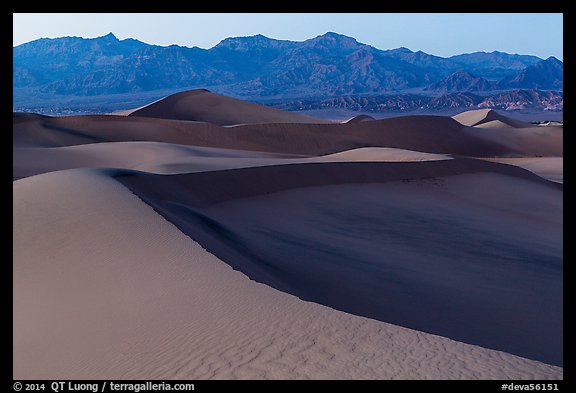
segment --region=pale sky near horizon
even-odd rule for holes
[[[41,38],[53,38],[65,36],[98,37],[112,32],[118,39],[134,38],[147,43],[166,46],[173,44],[190,47],[210,48],[226,37],[262,34],[270,38],[302,41],[331,31],[353,37],[360,42],[382,49],[391,49],[403,46],[415,51],[420,50],[430,54],[446,57],[458,54],[479,51],[497,51],[533,55],[543,58],[554,56],[563,61],[563,13],[496,13],[482,14],[476,13],[454,14],[428,13],[424,14],[362,13],[295,13],[289,14],[243,13],[199,14],[137,13],[80,14],[72,13],[50,14],[14,13],[13,18],[13,46]]]

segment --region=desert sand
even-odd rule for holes
[[[504,116],[491,109],[480,109],[476,110],[472,110],[463,112],[453,116],[453,118],[464,125],[471,126],[480,126],[484,125],[486,127],[505,127],[520,128],[531,127],[531,124]]]
[[[359,119],[345,123],[323,122],[200,91],[171,96],[125,115],[51,117],[14,113],[13,140],[14,254],[13,379],[563,379],[562,250],[562,127],[529,127],[484,113],[461,114],[457,120],[439,116],[411,116],[381,120]]]
[[[276,109],[212,93],[204,89],[199,89],[177,93],[128,113],[128,116],[148,117],[181,120],[203,121],[219,125],[234,125],[246,123],[330,123],[330,121]]]
[[[381,161],[400,162],[440,160],[453,158],[445,155],[390,148],[360,148],[337,153],[319,156],[308,156],[213,148],[198,147],[158,142],[109,142],[103,143],[50,148],[19,148],[13,158],[13,177],[17,179],[48,172],[66,169],[81,168],[110,168],[133,169],[151,173],[175,174],[271,165],[319,162],[377,162]]]
[[[563,183],[563,157],[522,157],[520,158],[499,158],[487,159],[487,160],[499,162],[524,168],[546,179],[560,183]]]

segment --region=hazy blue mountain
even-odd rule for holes
[[[426,81],[432,81],[440,79],[461,68],[461,66],[451,60],[428,54],[422,51],[414,52],[406,48],[399,48],[397,49],[385,51],[385,55],[398,59],[423,69],[426,74]]]
[[[480,96],[469,92],[455,92],[447,94],[431,99],[426,105],[424,109],[435,110],[441,110],[455,108],[468,108],[475,109],[480,102],[484,99]]]
[[[396,90],[419,86],[426,82],[425,71],[421,68],[397,59],[383,55],[382,51],[367,45],[360,44],[343,36],[334,36],[328,35],[305,41],[300,45],[283,53],[276,59],[272,61],[266,73],[256,79],[260,84],[260,89],[267,91],[272,95],[285,91],[296,95],[299,91],[306,91],[310,94],[319,93],[330,95],[338,94],[367,93]]]
[[[235,73],[213,67],[201,49],[175,46],[166,47],[154,46],[147,46],[124,58],[121,63],[106,67],[101,67],[90,72],[82,73],[46,84],[40,88],[41,92],[59,94],[92,95],[110,94],[152,90],[208,83],[214,84],[227,83],[235,80]]]
[[[305,99],[267,103],[267,105],[286,110],[305,110],[330,109],[345,109],[351,111],[385,112],[389,111],[414,110],[425,106],[431,99],[431,97],[413,94],[396,94],[398,95],[348,96],[334,97],[320,100],[318,99]]]
[[[460,70],[427,87],[426,90],[441,92],[481,92],[493,90],[497,88],[497,82],[489,81],[481,77],[475,76],[466,71]]]
[[[109,68],[121,63],[128,57],[138,51],[151,45],[132,39],[119,40],[110,32],[108,35],[92,39],[86,39],[78,37],[67,37],[52,39],[45,38],[26,43],[13,48],[14,82],[15,87],[33,86],[74,77],[101,69]]]
[[[501,88],[523,88],[546,89],[563,89],[563,63],[559,60],[552,56],[547,59],[521,70],[510,76],[505,78],[498,83]]]
[[[495,94],[484,98],[478,107],[508,110],[522,110],[526,109],[535,110],[558,111],[563,110],[563,93],[560,91],[545,91],[534,89],[517,89]]]
[[[273,39],[261,35],[226,38],[211,49],[192,48],[174,45],[166,47],[148,44],[132,39],[119,40],[111,33],[105,36],[91,39],[69,37],[36,40],[13,48],[13,81],[16,97],[21,90],[29,96],[35,91],[44,95],[79,96],[92,96],[202,87],[216,88],[219,92],[239,97],[279,97],[335,96],[358,94],[401,93],[408,89],[422,89],[432,85],[445,92],[462,91],[489,91],[493,86],[492,82],[484,81],[485,76],[506,72],[505,85],[513,87],[533,87],[546,88],[541,81],[550,81],[551,88],[558,88],[558,73],[562,73],[562,63],[536,66],[542,60],[534,56],[514,55],[498,52],[468,54],[445,58],[403,48],[381,50],[359,42],[354,38],[330,32],[314,38],[299,42]]]
[[[453,56],[448,58],[451,61],[458,64],[463,68],[475,75],[489,79],[496,80],[513,74],[517,71],[537,63],[543,59],[530,55],[510,54],[498,51],[488,52],[481,52],[483,51]]]
[[[482,96],[469,92],[455,92],[432,97],[426,95],[410,94],[346,96],[321,99],[280,100],[276,102],[268,102],[267,105],[287,110],[343,109],[352,111],[369,112],[408,111],[421,109],[426,110],[444,110],[456,108],[467,108],[471,109],[486,108],[491,108],[507,110],[536,110],[559,111],[563,110],[563,93],[556,91],[544,91],[532,89],[525,90],[520,89],[497,93],[486,96]]]

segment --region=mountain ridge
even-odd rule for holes
[[[493,74],[504,74],[501,78],[507,88],[562,89],[563,62],[526,55],[508,54],[502,52],[477,52],[444,58],[403,47],[384,50],[359,42],[355,38],[333,32],[302,41],[277,40],[260,34],[247,37],[228,37],[209,49],[174,45],[166,46],[152,45],[130,38],[120,40],[112,33],[96,38],[67,37],[35,40],[13,48],[13,84],[17,94],[19,89],[35,90],[46,94],[86,96],[151,91],[156,89],[192,87],[221,86],[225,93],[238,97],[255,97],[372,94],[429,88],[457,71],[463,71],[488,81],[479,83],[480,91],[491,91]]]
[[[472,92],[454,92],[435,97],[408,93],[393,95],[347,96],[318,99],[311,98],[267,103],[267,105],[281,109],[292,111],[328,109],[344,109],[352,111],[382,113],[397,112],[401,111],[406,112],[421,110],[436,111],[459,108],[474,109],[497,109],[507,111],[525,110],[557,112],[563,110],[563,93],[554,91],[544,91],[532,89],[516,89],[508,91],[499,92],[486,96],[481,96]]]
[[[445,92],[475,92],[495,90],[497,88],[497,84],[484,78],[476,76],[465,70],[459,70],[452,74],[424,89],[427,90]]]

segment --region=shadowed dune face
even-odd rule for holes
[[[239,100],[212,93],[207,90],[200,89],[175,94],[131,112],[128,116],[137,116],[179,120],[202,121],[220,125],[229,125],[255,123],[332,123],[329,121],[315,118]]]
[[[301,164],[285,166],[259,167],[166,176],[159,175],[131,173],[116,177],[128,186],[134,182],[153,194],[153,199],[161,198],[162,192],[170,188],[157,189],[155,181],[166,182],[166,187],[173,185],[177,194],[181,192],[186,195],[192,207],[204,207],[229,200],[279,192],[294,188],[356,183],[377,183],[461,175],[462,174],[482,172],[495,172],[533,181],[561,191],[563,185],[548,181],[526,170],[514,166],[473,159],[457,159],[423,162],[388,162],[384,163],[368,162],[356,162]]]
[[[539,157],[543,156],[554,157],[563,157],[563,131],[562,127],[540,127],[518,128],[474,128],[467,128],[466,131],[479,136],[486,141],[492,141],[504,144],[513,151],[533,152],[530,154],[524,154],[514,155],[517,157],[528,156],[534,156]]]
[[[117,175],[118,179],[162,215],[213,253],[251,278],[302,298],[352,313],[557,365],[562,365],[562,187],[516,167],[473,160],[448,160],[413,163],[331,163],[252,168],[218,172],[166,176],[139,174]]]
[[[58,147],[103,142],[148,141],[183,144],[187,145],[280,153],[311,155],[329,154],[361,147],[385,147],[412,150],[429,153],[492,157],[526,156],[543,155],[562,156],[563,131],[559,127],[539,127],[526,129],[476,129],[464,126],[450,118],[435,116],[411,116],[355,123],[333,124],[255,124],[230,127],[222,127],[209,123],[120,116],[72,116],[64,118],[32,119],[14,124],[13,135],[14,147]]]
[[[104,171],[72,170],[40,175],[14,182],[14,252],[13,379],[393,379],[562,379],[562,368],[416,331],[339,311],[298,298],[247,279],[187,237]]]

